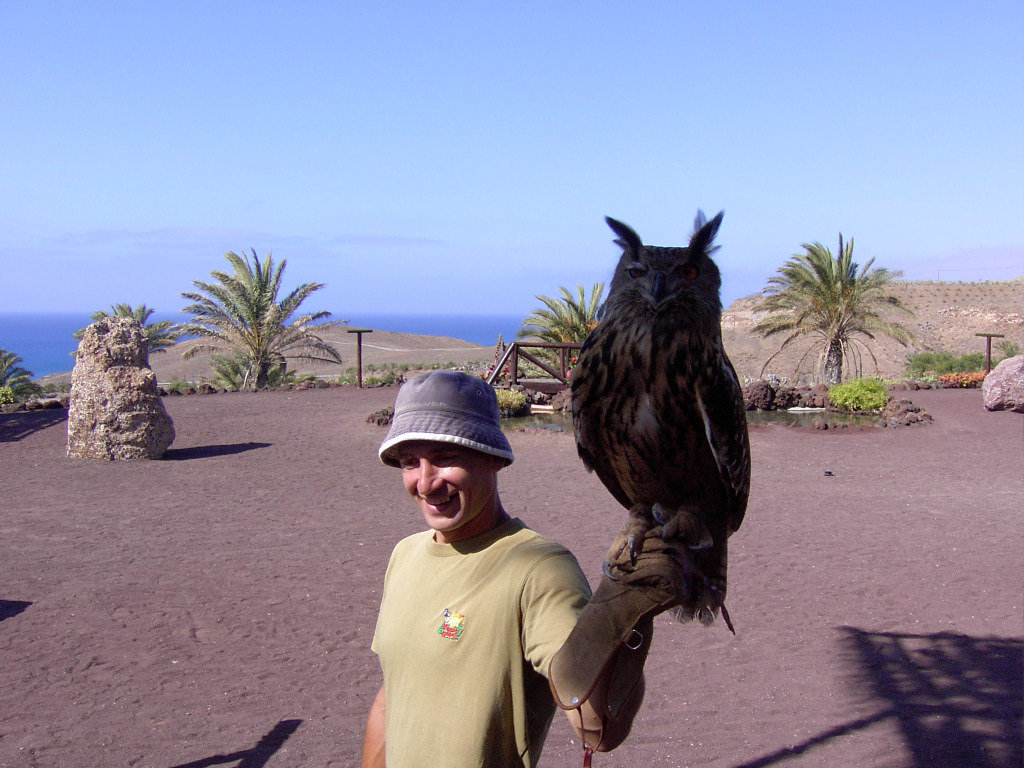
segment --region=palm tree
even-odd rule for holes
[[[819,368],[828,384],[838,383],[844,376],[844,361],[852,361],[856,370],[861,368],[861,349],[866,350],[877,366],[873,353],[862,337],[873,340],[876,334],[885,334],[905,346],[912,337],[909,329],[882,316],[884,311],[912,312],[900,299],[887,291],[888,285],[903,273],[882,268],[872,269],[873,258],[861,268],[853,259],[853,239],[845,243],[840,233],[838,253],[834,255],[821,243],[803,244],[804,253],[793,255],[769,280],[762,292],[764,297],[754,309],[771,313],[754,327],[754,331],[766,337],[781,333],[788,333],[780,348],[765,364],[761,373],[778,353],[800,338],[813,336],[813,343],[800,359],[798,367],[812,350],[820,349]]]
[[[559,286],[561,298],[554,298],[542,295],[534,296],[547,307],[534,309],[524,320],[522,328],[517,332],[517,338],[536,338],[548,342],[573,342],[582,343],[588,335],[597,325],[603,308],[602,298],[604,290],[604,283],[596,283],[592,286],[590,299],[587,300],[583,284],[578,285],[577,296],[573,297],[565,287]]]
[[[246,387],[249,372],[247,360],[244,355],[237,353],[233,356],[214,354],[210,356],[210,366],[213,373],[212,382],[230,388],[242,388]],[[296,372],[287,370],[286,364],[272,365],[267,372],[267,387],[277,387],[296,382],[298,378]]]
[[[282,276],[287,262],[283,260],[276,267],[270,253],[261,261],[253,248],[252,260],[229,251],[225,255],[235,271],[231,274],[216,270],[210,272],[216,283],[193,281],[199,292],[182,292],[183,297],[193,302],[181,310],[193,318],[181,327],[184,333],[207,338],[210,342],[190,348],[183,356],[187,358],[207,352],[225,352],[242,357],[245,368],[244,386],[267,387],[271,369],[276,367],[283,371],[288,359],[327,363],[342,363],[340,353],[318,335],[318,330],[337,324],[328,320],[330,313],[323,311],[291,317],[307,297],[325,285],[321,283],[303,283],[279,301]]]
[[[42,388],[32,380],[33,373],[18,365],[23,360],[19,356],[0,347],[0,388],[8,391],[11,398],[18,400],[26,398],[41,392]]]
[[[175,343],[182,334],[182,328],[168,320],[147,323],[155,311],[144,304],[134,307],[130,304],[120,303],[111,304],[111,311],[99,310],[93,312],[91,316],[92,323],[108,317],[129,317],[137,321],[142,326],[148,340],[149,353],[163,352]],[[83,338],[85,331],[84,327],[73,334],[73,338],[79,339]]]

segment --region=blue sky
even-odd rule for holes
[[[0,2],[0,35],[0,269],[5,311],[92,310],[115,302],[142,303],[176,313],[191,282],[227,265],[222,253],[252,248],[288,261],[288,282],[325,281],[308,306],[345,316],[362,312],[525,313],[537,305],[533,295],[608,279],[618,254],[602,218],[608,214],[631,224],[648,243],[685,244],[696,209],[727,211],[719,239],[724,302],[756,291],[802,242],[820,241],[834,248],[839,231],[856,239],[855,254],[918,279],[1009,279],[1024,271],[1024,3],[1012,2],[761,3],[605,2],[414,3],[410,2]]]

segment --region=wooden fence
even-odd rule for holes
[[[556,343],[516,341],[510,344],[487,379],[488,383],[493,385],[495,381],[500,378],[505,367],[510,364],[510,380],[513,385],[520,383],[519,358],[529,361],[563,385],[567,385],[570,371],[569,360],[572,352],[577,351],[583,346],[579,343]],[[527,349],[551,349],[558,350],[558,368],[552,367],[551,363],[530,353]]]

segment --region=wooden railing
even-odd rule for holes
[[[571,351],[578,351],[583,345],[579,343],[556,343],[516,341],[511,343],[487,379],[488,383],[493,385],[507,364],[511,361],[510,379],[512,384],[519,384],[519,359],[523,358],[566,386],[570,370],[568,364]],[[525,349],[557,349],[559,361],[558,369],[553,368],[549,362],[537,357]]]

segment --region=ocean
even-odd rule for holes
[[[73,366],[72,354],[77,347],[77,340],[72,338],[72,333],[90,323],[90,312],[77,313],[0,313],[0,348],[14,353],[23,359],[19,365],[37,377],[70,370]],[[392,331],[453,337],[485,346],[494,346],[500,333],[506,342],[513,340],[526,314],[463,315],[453,314],[391,314],[362,314],[340,315],[334,319],[347,320],[349,325]],[[155,314],[151,320],[170,320],[180,323],[185,316]]]

